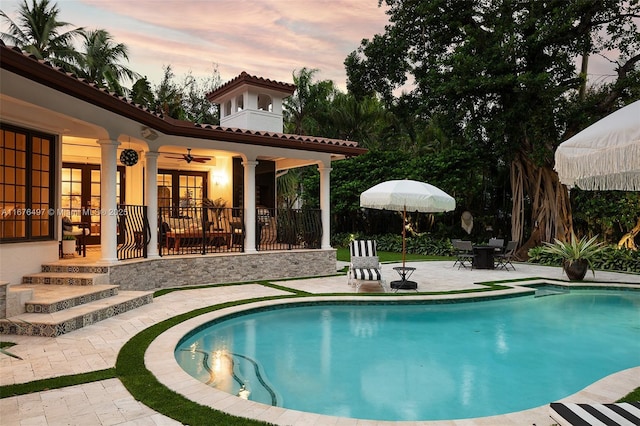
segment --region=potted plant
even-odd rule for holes
[[[543,252],[560,257],[563,269],[569,279],[573,281],[578,281],[583,279],[588,269],[591,269],[594,276],[593,259],[602,249],[602,243],[596,242],[597,235],[589,239],[585,236],[578,240],[574,233],[572,232],[570,241],[564,242],[554,238],[554,243],[544,242]]]
[[[62,252],[63,256],[69,255],[73,255],[75,253],[76,247],[76,237],[73,235],[63,235],[62,240]]]

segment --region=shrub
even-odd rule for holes
[[[593,267],[598,270],[619,271],[623,272],[640,273],[640,252],[631,250],[624,248],[619,249],[614,246],[604,246],[593,259]],[[552,266],[562,266],[562,260],[560,256],[556,254],[546,252],[542,246],[529,249],[529,262]]]

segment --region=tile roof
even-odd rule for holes
[[[205,95],[207,99],[213,102],[220,97],[245,84],[262,88],[273,90],[291,95],[295,91],[296,87],[295,85],[290,83],[280,82],[251,75],[244,71],[241,74]]]
[[[195,123],[174,119],[159,112],[151,110],[133,102],[122,96],[99,87],[93,83],[77,76],[25,52],[17,47],[10,47],[0,40],[0,67],[30,80],[138,122],[143,125],[168,135],[180,136],[264,146],[287,148],[352,156],[364,154],[368,150],[358,147],[357,142],[327,138],[250,130]],[[221,87],[246,81],[262,84],[273,89],[277,88],[295,91],[295,85],[277,82],[243,73]]]

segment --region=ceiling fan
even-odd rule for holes
[[[168,158],[182,160],[186,161],[188,163],[194,162],[203,163],[212,159],[211,157],[192,156],[191,153],[191,148],[188,148],[186,154],[182,154],[182,156],[178,157],[166,156],[166,158]]]

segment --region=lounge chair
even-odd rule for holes
[[[497,253],[494,255],[495,265],[496,268],[508,269],[509,265],[514,271],[515,269],[511,261],[515,258],[515,252],[518,245],[518,241],[509,241],[503,253]]]
[[[550,416],[562,426],[593,425],[636,425],[640,424],[640,403],[587,404],[564,403],[550,403]]]
[[[364,281],[377,281],[384,292],[386,291],[380,262],[377,254],[376,241],[372,240],[355,240],[350,242],[350,263],[348,273],[348,285],[354,287],[357,293]]]
[[[456,240],[451,240],[453,246],[455,250],[456,260],[453,266],[457,265],[459,270],[461,266],[466,268],[466,264],[467,262],[472,269],[475,256],[473,252],[473,246],[470,241]]]

